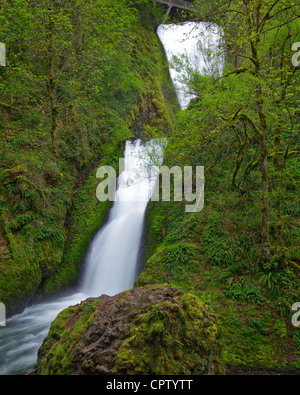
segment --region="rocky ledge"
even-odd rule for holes
[[[224,374],[224,368],[219,358],[219,352],[217,342],[218,332],[214,316],[210,313],[204,303],[193,295],[179,289],[161,285],[149,285],[111,296],[103,295],[98,298],[90,298],[75,306],[71,306],[60,313],[52,324],[48,335],[40,349],[38,355],[37,374],[57,375],[130,374],[195,374],[199,375],[216,374]]]

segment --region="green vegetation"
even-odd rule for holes
[[[190,72],[186,80],[191,92],[197,96],[185,111],[177,114],[174,129],[169,133],[164,165],[170,166],[205,166],[205,208],[199,213],[186,214],[184,205],[177,202],[151,202],[148,207],[147,222],[148,226],[146,264],[145,269],[136,282],[137,286],[153,283],[168,283],[189,291],[206,301],[217,315],[223,349],[223,359],[227,364],[249,367],[299,367],[299,329],[291,325],[291,305],[300,299],[299,278],[299,222],[296,218],[299,213],[299,161],[297,156],[299,128],[300,79],[299,68],[292,64],[291,43],[299,41],[299,3],[284,1],[248,1],[195,2],[198,6],[195,20],[216,22],[223,29],[225,42],[220,42],[220,53],[226,53],[226,63],[222,79],[210,51],[202,50],[207,67],[206,73]],[[175,65],[184,66],[185,60],[176,59]]]
[[[205,355],[208,350],[214,350],[217,334],[217,328],[205,308],[204,303],[198,300],[194,295],[188,294],[175,298],[172,304],[168,301],[151,307],[141,315],[138,326],[131,330],[115,358],[115,365],[111,373],[126,371],[138,373],[150,372],[157,375],[164,374],[202,374],[207,370]],[[215,374],[223,374],[224,370],[218,357],[214,357]]]
[[[205,208],[199,213],[185,214],[185,202],[150,202],[147,213],[146,265],[135,285],[169,284],[194,294],[216,314],[223,361],[233,366],[276,368],[300,368],[300,329],[291,325],[291,305],[300,300],[299,277],[299,160],[298,153],[300,86],[299,67],[292,64],[292,44],[300,41],[300,2],[287,0],[225,0],[195,1],[195,14],[180,13],[180,19],[215,22],[224,30],[224,41],[220,42],[220,54],[227,55],[224,76],[220,76],[211,52],[202,50],[207,66],[205,74],[190,71],[185,82],[196,97],[185,111],[179,112],[162,49],[154,30],[161,20],[163,7],[146,0],[46,0],[2,0],[0,7],[0,40],[7,46],[7,67],[0,67],[0,298],[12,313],[37,293],[47,294],[55,292],[75,283],[90,240],[104,221],[109,205],[97,202],[95,192],[98,181],[94,174],[100,164],[117,166],[126,139],[141,136],[168,134],[165,166],[205,166]],[[171,318],[154,311],[147,317],[154,322],[157,314],[169,323]],[[57,358],[66,362],[63,348],[58,343]],[[64,335],[67,330],[62,323],[56,330]],[[122,364],[128,356],[122,353],[118,356]],[[176,59],[178,67],[184,67],[184,60]]]
[[[199,300],[196,296],[165,285],[154,285],[127,291],[112,297],[103,295],[99,298],[85,301],[76,306],[71,306],[58,315],[52,325],[48,335],[39,351],[38,374],[46,375],[71,374],[98,374],[102,371],[112,375],[148,374],[153,375],[188,374],[186,375],[224,374],[224,367],[219,357],[219,349],[216,341],[218,333],[214,315],[209,312],[203,301]]]
[[[0,10],[0,41],[7,45],[7,67],[0,67],[0,159],[1,260],[0,269],[0,299],[11,311],[28,300],[37,292],[54,292],[76,281],[81,262],[91,239],[103,221],[109,205],[98,202],[95,195],[97,180],[94,173],[100,164],[117,166],[119,157],[123,156],[124,140],[134,137],[137,125],[157,130],[167,130],[172,122],[174,109],[177,105],[161,46],[154,30],[158,12],[147,1],[137,0],[133,2],[100,0],[96,1],[48,1],[46,7],[44,1],[3,0]]]

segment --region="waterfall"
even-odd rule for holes
[[[98,232],[91,243],[88,253],[83,279],[79,292],[65,297],[56,298],[55,300],[28,307],[21,313],[10,318],[6,321],[6,327],[0,327],[0,374],[26,374],[34,368],[37,360],[37,352],[48,332],[51,324],[59,312],[71,305],[75,305],[88,297],[100,295],[104,293],[112,295],[131,288],[135,282],[136,267],[146,207],[154,187],[155,179],[149,177],[149,165],[160,165],[163,155],[164,145],[162,141],[151,141],[144,145],[140,140],[133,142],[127,141],[125,149],[124,171],[120,175],[113,205],[106,223]],[[202,70],[205,64],[200,54],[195,28],[200,28],[202,40],[207,47],[211,42],[216,44],[219,34],[211,31],[207,33],[203,24],[188,24],[162,26],[158,27],[158,34],[170,60],[173,55],[186,54],[189,65],[198,70]],[[171,67],[170,71],[182,109],[186,108],[193,95],[186,91],[184,84],[184,72],[182,68],[179,73]]]
[[[155,184],[155,179],[151,178],[150,164],[161,165],[163,157],[163,141],[153,140],[144,144],[139,139],[133,143],[127,140],[124,157],[124,169],[119,178],[113,206],[110,212],[107,224],[99,231],[92,243],[88,254],[87,265],[82,287],[84,293],[94,296],[104,293],[108,295],[113,295],[133,287],[135,279],[137,261],[143,228],[144,217],[147,204],[153,192]]]
[[[170,64],[170,75],[176,90],[178,100],[182,110],[186,109],[191,100],[196,97],[190,90],[188,84],[190,73],[197,72],[208,75],[221,75],[224,65],[224,58],[219,49],[220,43],[222,39],[222,31],[217,25],[203,22],[200,23],[190,22],[179,24],[160,25],[157,30],[158,36],[162,44],[165,49],[167,58]]]
[[[34,368],[38,350],[47,334],[51,323],[59,312],[71,305],[77,304],[89,297],[96,297],[102,294],[113,295],[132,288],[136,277],[136,269],[146,208],[155,186],[155,177],[151,172],[151,165],[160,166],[162,162],[165,143],[164,140],[158,139],[143,143],[139,140],[132,142],[127,140],[124,155],[124,170],[119,177],[114,201],[107,222],[98,232],[91,243],[88,253],[84,276],[79,292],[72,295],[26,308],[23,312],[7,320],[6,327],[0,327],[0,374],[25,374]]]

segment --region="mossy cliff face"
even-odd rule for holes
[[[31,143],[27,150],[22,146],[21,155],[18,149],[19,142],[6,147],[11,138],[3,139],[3,150],[10,153],[10,161],[3,161],[4,170],[0,169],[0,301],[6,305],[8,315],[18,312],[30,301],[40,295],[52,294],[76,283],[89,242],[102,224],[110,206],[110,202],[99,202],[96,198],[96,188],[99,182],[96,176],[96,171],[99,166],[108,165],[118,170],[118,159],[123,157],[125,139],[138,138],[143,130],[148,134],[167,131],[172,123],[177,104],[161,45],[155,31],[155,19],[151,12],[151,4],[147,9],[142,5],[143,15],[138,15],[117,55],[107,61],[107,70],[94,97],[85,100],[72,107],[71,115],[59,121],[64,130],[59,133],[60,160],[54,159],[47,142],[41,145],[41,139],[35,130],[26,131],[26,139],[30,133]],[[0,109],[3,113],[2,127],[20,134],[27,128],[12,116]],[[40,119],[40,106],[37,110],[32,106],[32,111]],[[35,152],[32,147],[39,147]],[[45,132],[48,126],[44,125]]]
[[[164,285],[149,285],[144,287],[136,288],[112,297],[106,295],[93,299],[89,299],[76,306],[70,307],[60,313],[52,324],[48,335],[39,351],[38,369],[37,374],[63,375],[68,374],[200,374],[223,374],[224,370],[219,358],[217,342],[218,333],[214,317],[208,310],[204,303],[194,296],[181,290]]]

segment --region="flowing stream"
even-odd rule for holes
[[[134,142],[127,141],[124,156],[124,171],[120,174],[114,202],[108,218],[105,224],[98,232],[91,243],[88,251],[83,280],[79,288],[79,292],[65,297],[60,297],[50,301],[27,307],[22,313],[7,319],[5,327],[0,327],[0,375],[7,375],[16,374],[23,375],[34,369],[37,359],[37,352],[48,332],[51,324],[59,312],[71,305],[74,305],[89,297],[99,296],[103,294],[113,295],[133,287],[136,276],[137,265],[146,208],[154,188],[155,180],[149,176],[149,164],[161,165],[163,157],[164,141],[151,141],[144,144],[138,140]],[[185,59],[192,68],[200,71],[208,67],[209,57],[203,60],[203,48],[216,48],[219,34],[207,28],[206,24],[185,23],[177,25],[163,25],[159,26],[157,33],[165,49],[168,58],[171,62],[173,56],[185,55]],[[184,110],[194,95],[186,90],[184,69],[176,70],[170,67],[170,73],[173,80],[181,107]]]

